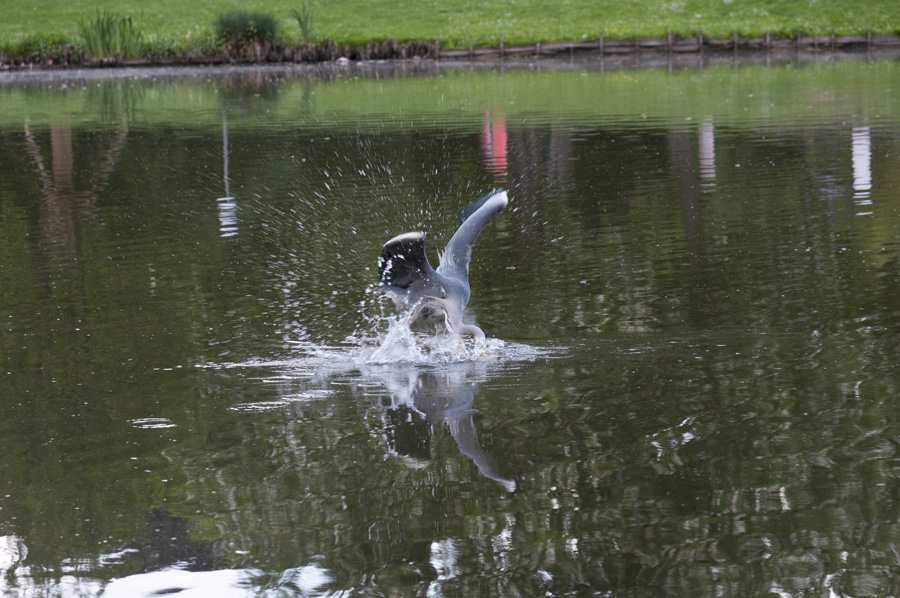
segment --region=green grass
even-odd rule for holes
[[[828,34],[833,27],[839,35],[864,33],[869,27],[876,33],[900,33],[900,9],[896,0],[595,0],[560,0],[552,3],[541,0],[422,0],[414,3],[377,0],[361,3],[354,0],[321,0],[313,4],[316,36],[344,43],[368,43],[371,39],[404,41],[441,39],[447,48],[497,44],[500,30],[507,44],[597,37],[602,29],[607,38],[663,37],[668,29],[682,36],[694,35],[699,30],[712,37],[729,37],[735,28],[744,36],[759,36],[769,29],[773,35],[794,35],[799,29],[808,34]],[[82,0],[68,3],[57,0],[30,0],[26,2],[5,2],[0,27],[0,49],[7,51],[41,39],[78,40],[78,22],[106,9],[135,17],[139,15],[146,40],[154,50],[162,46],[174,50],[214,46],[214,21],[218,15],[238,8],[252,12],[265,12],[277,16],[281,40],[298,45],[303,37],[293,12],[298,8],[298,0],[250,0],[239,4],[231,0],[211,0],[199,3],[176,0],[157,0],[151,4],[137,0]]]

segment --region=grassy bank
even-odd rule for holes
[[[405,41],[440,39],[444,48],[498,45],[501,30],[506,44],[594,38],[602,31],[607,38],[664,37],[669,29],[676,35],[691,36],[701,30],[709,37],[727,38],[737,29],[742,36],[755,37],[770,31],[773,36],[794,36],[800,29],[805,34],[829,34],[833,28],[838,35],[900,32],[900,9],[896,0],[718,0],[595,0],[589,3],[578,0],[559,0],[551,4],[543,0],[450,0],[407,3],[373,0],[362,4],[352,0],[312,0],[315,38],[362,45],[373,39]],[[108,10],[132,17],[154,54],[177,54],[192,51],[209,51],[217,46],[213,25],[216,16],[238,7],[234,0],[212,0],[195,4],[180,0],[157,0],[151,4],[137,0],[87,0],[80,2],[62,2],[58,0],[31,0],[27,2],[6,2],[0,22],[0,51],[17,54],[63,43],[80,44],[79,22],[95,16],[98,10]],[[241,9],[271,13],[278,21],[277,41],[288,45],[301,43],[301,30],[292,12],[303,7],[303,0],[249,0],[239,5]]]

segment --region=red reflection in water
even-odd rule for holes
[[[496,183],[508,183],[507,131],[505,117],[501,114],[493,114],[487,111],[483,123],[481,137],[481,153],[487,170],[493,174]]]

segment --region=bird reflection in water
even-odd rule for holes
[[[431,441],[433,426],[445,422],[461,453],[473,461],[482,475],[497,482],[510,492],[515,491],[517,482],[502,475],[496,464],[480,446],[473,417],[474,409],[474,398],[477,388],[477,373],[465,367],[455,368],[426,369],[414,368],[394,371],[382,381],[390,394],[390,401],[384,413],[387,440],[391,451],[397,455],[410,467],[426,467],[432,460]]]

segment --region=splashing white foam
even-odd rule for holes
[[[470,338],[448,333],[438,334],[410,329],[409,314],[385,313],[382,294],[367,289],[370,298],[361,303],[359,312],[362,322],[355,332],[336,344],[318,343],[304,335],[294,340],[287,340],[291,348],[290,353],[278,359],[253,359],[239,363],[205,364],[199,367],[222,369],[237,367],[268,367],[285,368],[288,378],[295,378],[301,371],[304,377],[320,378],[351,370],[364,370],[371,366],[397,366],[406,367],[477,363],[496,364],[531,361],[543,357],[549,357],[558,353],[559,348],[544,348],[493,338]]]
[[[387,325],[387,331],[366,334],[349,339],[351,348],[349,357],[356,363],[369,365],[380,364],[395,364],[400,363],[429,365],[468,362],[480,362],[493,360],[500,356],[506,343],[498,339],[470,339],[452,334],[437,335],[414,331],[408,326],[406,318],[402,316],[390,316],[384,319]]]

